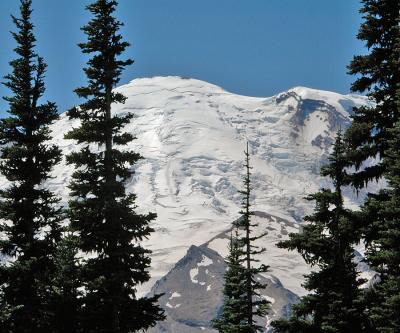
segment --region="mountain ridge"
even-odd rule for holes
[[[249,141],[251,154],[253,194],[252,199],[254,208],[294,223],[300,222],[303,216],[312,209],[312,204],[303,199],[306,194],[316,191],[320,186],[330,185],[318,175],[320,166],[325,162],[336,130],[350,125],[350,107],[369,104],[367,97],[345,95],[301,87],[297,87],[270,97],[248,97],[230,93],[215,85],[199,80],[173,77],[138,78],[116,89],[127,97],[126,103],[112,106],[113,113],[133,112],[136,117],[125,127],[138,138],[132,144],[124,148],[140,152],[145,158],[131,168],[136,172],[126,184],[127,190],[137,193],[138,212],[156,211],[158,218],[153,225],[156,231],[144,244],[153,251],[150,282],[140,287],[140,293],[145,294],[158,279],[165,275],[184,254],[191,245],[199,246],[216,235],[229,229],[231,221],[237,219],[240,203],[241,176],[245,143]],[[52,125],[52,143],[59,145],[65,155],[79,148],[75,143],[64,139],[64,134],[79,123],[68,119],[67,114],[62,114],[57,122]],[[73,167],[67,166],[64,159],[54,170],[52,179],[46,184],[68,204],[68,184]],[[357,197],[346,191],[346,203],[357,204]],[[7,186],[7,181],[0,176],[0,186]],[[289,282],[282,279],[284,286]],[[95,151],[100,147],[91,146]]]

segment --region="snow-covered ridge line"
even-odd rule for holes
[[[210,93],[214,93],[234,95],[239,97],[259,99],[261,100],[275,97],[288,92],[294,92],[304,99],[329,99],[333,101],[345,98],[352,100],[359,100],[361,104],[368,103],[368,97],[351,93],[347,94],[342,94],[335,92],[301,86],[294,86],[285,91],[272,96],[252,96],[242,95],[232,92],[230,92],[219,86],[202,80],[189,77],[175,76],[155,76],[151,77],[143,77],[137,78],[122,86],[116,89],[138,86],[145,87],[154,87],[156,82],[163,86],[165,90],[177,91],[178,89],[188,87],[198,88],[204,91],[205,87]],[[197,92],[195,91],[187,91],[190,92]]]

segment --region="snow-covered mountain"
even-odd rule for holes
[[[223,302],[223,279],[226,269],[226,265],[223,258],[227,256],[229,239],[231,234],[231,229],[217,235],[200,246],[191,246],[186,254],[174,267],[168,274],[158,281],[152,289],[151,294],[164,294],[160,299],[159,303],[166,311],[167,319],[159,324],[148,333],[174,332],[179,333],[198,332],[215,333],[211,326],[212,321],[221,310]],[[268,262],[273,267],[285,266],[289,268],[285,272],[286,276],[300,276],[306,272],[304,264],[296,264],[296,260],[301,263],[301,258],[295,254],[286,256],[286,252],[273,246],[277,241],[287,238],[288,232],[295,232],[300,228],[297,224],[260,212],[255,212],[254,222],[259,224],[255,230],[256,234],[266,233],[265,237],[255,245],[268,247],[267,251],[259,259],[264,262]],[[267,327],[271,320],[288,315],[291,310],[291,306],[298,301],[298,296],[283,286],[280,280],[272,274],[267,273],[256,277],[266,288],[260,291],[261,296],[271,302],[267,318],[259,319],[259,325]]]
[[[227,267],[223,257],[217,252],[209,248],[207,243],[199,247],[191,246],[186,254],[165,277],[159,280],[153,288],[152,294],[163,294],[159,300],[160,305],[166,310],[166,320],[157,324],[155,328],[149,330],[148,333],[172,332],[176,333],[217,332],[211,328],[212,320],[216,318],[216,314],[221,310],[223,302],[223,277]],[[283,287],[279,280],[273,276],[259,276],[255,278],[261,283],[266,285],[266,288],[260,291],[261,296],[271,302],[271,307],[268,317],[259,320],[259,325],[267,327],[271,319],[287,315],[291,309],[291,305],[298,301],[298,297],[292,292]]]
[[[199,80],[176,77],[139,78],[116,89],[128,98],[124,105],[115,105],[113,113],[133,112],[136,116],[125,129],[138,137],[128,148],[141,153],[144,158],[134,168],[136,173],[127,184],[128,190],[137,193],[138,210],[156,212],[158,217],[154,224],[155,232],[144,245],[153,251],[151,272],[152,280],[140,288],[141,293],[147,293],[157,280],[166,275],[187,252],[192,245],[200,246],[228,230],[232,221],[238,218],[240,196],[237,192],[242,186],[243,162],[245,145],[248,140],[251,153],[253,196],[253,208],[274,218],[259,218],[267,229],[269,223],[274,223],[270,227],[279,231],[263,245],[272,251],[276,257],[270,262],[272,274],[280,280],[284,286],[299,295],[305,293],[301,287],[302,275],[308,269],[296,254],[276,251],[273,243],[287,234],[287,222],[294,231],[302,217],[312,209],[313,204],[303,200],[306,194],[313,192],[327,182],[318,175],[321,165],[326,159],[337,130],[349,126],[352,107],[369,103],[365,96],[345,95],[301,87],[297,87],[271,97],[261,98],[242,96],[230,93],[217,86]],[[64,115],[52,126],[53,140],[67,154],[78,148],[75,143],[64,139],[64,134],[78,124]],[[73,169],[63,162],[54,169],[54,177],[48,185],[66,201],[68,197],[68,183]],[[351,205],[356,199],[349,190],[346,194],[346,202]],[[0,187],[7,185],[4,178],[0,178]],[[222,252],[222,246],[209,248]]]

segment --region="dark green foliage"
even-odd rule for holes
[[[230,246],[230,253],[228,259],[228,271],[225,276],[224,297],[224,302],[223,311],[219,319],[215,320],[215,327],[221,332],[254,333],[265,329],[257,324],[257,317],[265,317],[268,311],[269,306],[269,302],[260,296],[258,290],[267,287],[256,279],[257,274],[267,272],[269,267],[263,264],[256,267],[252,264],[260,261],[254,257],[265,252],[264,248],[260,248],[254,245],[254,242],[266,235],[253,236],[253,228],[258,225],[251,222],[251,216],[255,214],[250,210],[251,206],[250,201],[251,190],[250,171],[250,156],[247,143],[247,148],[245,152],[245,162],[246,174],[244,180],[244,190],[239,191],[243,196],[241,215],[240,219],[234,223],[236,232],[235,237],[232,238]]]
[[[255,316],[264,317],[267,313],[269,302],[263,298],[262,299],[257,291],[266,287],[255,278],[257,274],[268,272],[269,267],[263,264],[256,267],[252,264],[260,261],[254,257],[265,252],[266,248],[260,248],[254,245],[255,241],[265,236],[265,234],[254,236],[253,233],[253,229],[259,225],[251,222],[251,218],[254,214],[251,210],[250,198],[251,194],[251,182],[250,177],[251,175],[250,156],[247,142],[247,148],[245,152],[245,162],[246,174],[244,180],[244,190],[239,191],[243,196],[241,215],[241,218],[237,221],[236,226],[244,232],[244,235],[238,239],[240,243],[244,248],[244,254],[241,260],[244,266],[245,292],[247,300],[246,305],[248,332],[251,333],[259,331],[263,331],[263,327],[258,326],[255,320]]]
[[[353,122],[346,134],[348,143],[351,149],[349,159],[358,171],[351,181],[356,188],[362,188],[371,180],[381,178],[385,170],[384,161],[388,147],[388,139],[391,135],[390,129],[400,120],[400,114],[396,104],[396,92],[400,79],[400,2],[396,0],[362,0],[363,6],[361,10],[364,20],[361,26],[357,38],[364,41],[370,52],[367,54],[354,57],[349,67],[349,73],[359,76],[352,86],[354,92],[367,92],[375,106],[354,108]],[[381,157],[381,162],[364,168],[363,163],[369,158]]]
[[[247,313],[243,310],[246,309],[247,299],[245,291],[246,289],[246,284],[244,268],[240,259],[244,256],[243,246],[240,245],[238,230],[235,228],[235,235],[231,237],[229,248],[229,254],[227,259],[228,269],[224,276],[224,288],[223,292],[224,296],[224,302],[222,311],[217,320],[214,321],[214,326],[220,333],[237,333],[248,332]]]
[[[52,308],[54,312],[56,320],[53,326],[54,332],[61,333],[73,333],[80,332],[80,314],[82,293],[78,290],[81,285],[81,273],[78,256],[79,244],[79,238],[72,233],[66,232],[63,238],[58,244],[54,259],[56,269],[53,277],[52,286],[53,290],[52,303]]]
[[[376,194],[369,194],[360,214],[362,225],[361,230],[366,241],[368,262],[380,275],[377,283],[366,291],[364,300],[372,325],[380,332],[398,332],[400,328],[400,303],[399,256],[400,232],[398,188],[399,134],[398,124],[400,120],[399,94],[400,82],[400,2],[396,0],[364,0],[361,11],[364,15],[364,20],[359,31],[358,38],[364,41],[370,50],[366,56],[355,56],[349,68],[351,74],[360,75],[351,88],[355,91],[362,92],[367,91],[375,106],[356,109],[353,123],[345,136],[351,149],[349,155],[349,165],[355,167],[356,171],[352,177],[352,185],[358,189],[364,187],[373,179],[387,178],[389,187]],[[370,157],[380,159],[374,165],[366,167],[362,164]]]
[[[294,307],[292,316],[289,320],[281,319],[273,323],[276,332],[292,333],[311,332],[370,332],[360,304],[358,300],[360,296],[359,286],[363,281],[357,278],[356,264],[353,262],[354,254],[353,246],[358,243],[360,235],[356,231],[353,224],[355,218],[354,213],[343,206],[342,187],[349,182],[345,167],[347,162],[340,132],[339,131],[329,163],[320,173],[332,179],[334,190],[323,189],[307,198],[316,202],[316,207],[313,214],[304,219],[308,222],[300,233],[290,234],[289,240],[278,243],[279,247],[298,251],[309,265],[318,267],[317,271],[312,272],[306,276],[305,288],[312,293],[302,297],[300,303]]]
[[[0,317],[2,321],[0,327],[2,332],[42,332],[49,332],[53,316],[50,306],[51,293],[51,280],[54,273],[54,257],[57,242],[61,235],[60,223],[62,215],[58,205],[59,200],[48,190],[41,185],[49,178],[53,166],[61,160],[60,150],[56,146],[45,143],[50,139],[49,125],[58,118],[56,104],[49,102],[41,104],[40,100],[45,91],[44,78],[46,66],[42,58],[37,55],[34,50],[36,40],[33,34],[33,25],[31,21],[31,0],[22,0],[20,7],[20,18],[11,17],[18,30],[12,34],[17,44],[15,51],[17,58],[10,62],[13,72],[5,77],[5,86],[11,90],[12,95],[4,98],[9,104],[9,117],[0,121],[0,139],[2,160],[0,170],[10,183],[9,188],[0,190],[0,217],[3,221],[0,226],[0,232],[3,236],[0,245],[1,254],[7,259],[13,258],[9,263],[0,265]]]
[[[77,152],[70,154],[67,158],[68,163],[73,163],[76,167],[70,187],[72,198],[69,213],[72,228],[80,234],[80,249],[86,254],[96,254],[83,262],[82,279],[85,292],[83,299],[82,325],[84,332],[135,332],[155,325],[156,321],[164,318],[162,312],[156,303],[158,297],[138,299],[135,294],[137,285],[149,280],[150,251],[141,247],[140,242],[149,236],[153,229],[148,225],[156,216],[152,213],[145,215],[135,213],[135,194],[126,194],[124,183],[133,174],[129,167],[142,157],[137,153],[120,149],[135,138],[130,134],[121,132],[123,128],[132,118],[132,114],[119,115],[111,115],[111,103],[124,103],[125,97],[119,93],[113,92],[112,88],[119,82],[121,72],[125,66],[132,64],[131,60],[122,61],[118,59],[128,45],[117,32],[122,24],[112,16],[118,2],[107,0],[98,0],[86,7],[94,17],[87,25],[82,28],[87,36],[87,42],[80,44],[81,51],[92,55],[85,72],[88,79],[88,86],[76,89],[77,96],[87,99],[84,103],[68,112],[70,119],[80,119],[80,126],[71,130],[65,137],[82,144],[82,148]],[[100,149],[90,149],[91,143]]]
[[[370,194],[366,203],[363,208],[363,215],[365,218],[365,234],[367,245],[367,255],[370,265],[380,274],[379,281],[371,288],[367,294],[366,301],[371,317],[372,321],[377,328],[379,332],[392,333],[400,331],[400,123],[390,130],[393,139],[389,140],[389,148],[386,153],[386,157],[384,162],[386,171],[385,176],[388,182],[388,188],[381,191],[376,195]]]

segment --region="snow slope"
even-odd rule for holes
[[[125,129],[138,137],[128,148],[140,152],[144,158],[134,168],[136,172],[127,184],[128,190],[137,193],[139,210],[144,212],[154,211],[159,215],[153,226],[156,231],[144,245],[153,251],[151,272],[152,280],[141,288],[142,293],[149,291],[154,282],[166,274],[185,254],[191,245],[200,245],[229,228],[231,222],[238,217],[240,197],[237,192],[241,187],[243,168],[243,151],[248,139],[251,153],[253,196],[254,208],[294,223],[300,222],[303,215],[313,207],[303,199],[306,194],[317,190],[324,181],[318,175],[319,168],[325,160],[336,131],[349,125],[349,114],[353,106],[367,104],[368,100],[362,96],[344,95],[301,87],[297,87],[271,97],[259,98],[236,95],[228,92],[219,87],[199,80],[176,77],[155,77],[137,79],[116,89],[128,98],[124,105],[115,105],[113,113],[133,112],[136,117]],[[67,154],[79,147],[75,143],[64,139],[64,134],[78,124],[64,115],[52,126],[53,140]],[[68,198],[67,184],[73,169],[63,162],[54,169],[54,177],[48,184],[62,197],[64,204]],[[284,277],[274,272],[284,285],[299,286],[292,291],[301,294],[301,277]],[[7,185],[4,178],[0,178],[0,187]],[[351,204],[354,200],[350,193],[346,201]],[[286,260],[288,267],[292,263]]]

